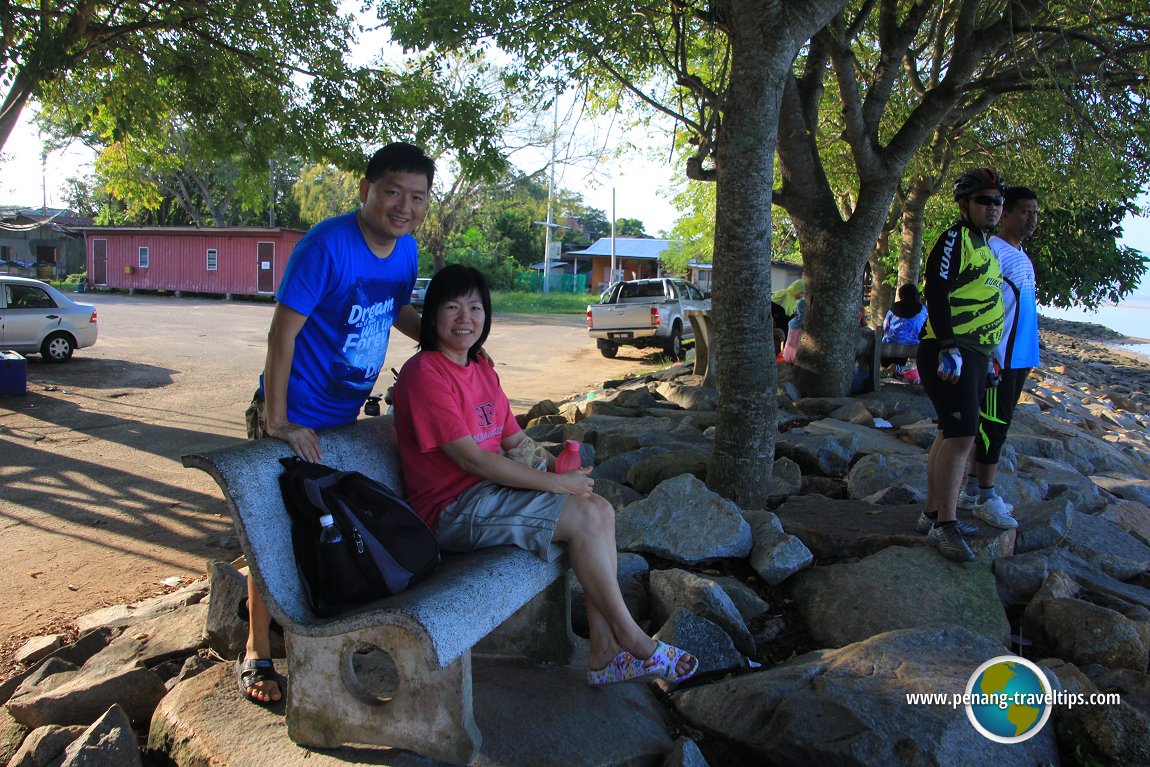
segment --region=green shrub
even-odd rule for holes
[[[588,303],[595,302],[594,296],[584,293],[565,293],[551,292],[547,294],[533,292],[511,291],[497,291],[492,291],[492,303],[494,312],[509,313],[579,314],[584,314]]]

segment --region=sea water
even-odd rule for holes
[[[1134,339],[1144,339],[1150,343],[1150,295],[1139,293],[1115,305],[1104,305],[1095,310],[1090,310],[1078,307],[1067,309],[1040,306],[1038,310],[1040,315],[1058,319],[1098,324]],[[1150,359],[1150,344],[1106,344],[1115,348],[1129,351]]]

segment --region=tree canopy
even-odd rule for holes
[[[1095,310],[1104,303],[1117,302],[1128,296],[1147,272],[1150,264],[1146,256],[1133,249],[1117,243],[1122,234],[1121,221],[1133,210],[1130,205],[1093,202],[1067,209],[1042,205],[1037,234],[1023,245],[1035,264],[1038,295],[1041,304],[1065,308],[1076,305]]]
[[[148,84],[183,82],[187,91],[199,94],[202,108],[211,110],[216,98],[228,98],[227,84],[216,76],[220,70],[242,71],[277,85],[288,85],[293,73],[318,73],[341,63],[351,33],[349,20],[339,15],[335,0],[322,0],[301,4],[280,0],[159,0],[137,1],[107,0],[19,0],[4,3],[0,41],[0,88],[5,89],[0,112],[0,144],[2,148],[28,99],[46,100],[48,89],[80,75],[112,85],[126,70],[151,76],[134,78],[131,88],[109,90],[108,95],[120,100],[124,119],[133,119],[133,101],[147,101],[154,95]]]
[[[216,57],[206,45],[194,50],[179,48],[167,52],[167,58],[109,60],[102,67],[83,66],[41,87],[38,122],[49,134],[61,139],[77,136],[100,153],[96,171],[103,188],[125,204],[124,217],[142,219],[174,202],[190,223],[220,225],[269,221],[268,206],[294,208],[294,200],[280,188],[286,170],[290,185],[302,165],[328,165],[360,174],[370,153],[389,140],[412,140],[450,169],[442,177],[493,178],[507,162],[502,138],[512,116],[511,82],[479,56],[417,56],[393,66],[379,60],[369,67],[354,67],[342,59],[342,48],[331,51],[322,68],[303,73],[283,62],[255,68],[247,58]],[[280,223],[298,226],[301,222],[278,217]]]
[[[951,180],[967,167],[992,166],[1009,184],[1034,188],[1044,209],[1073,210],[1100,205],[1137,213],[1134,203],[1143,193],[1150,155],[1147,138],[1150,127],[1150,104],[1139,98],[1119,98],[1086,82],[1080,87],[1069,110],[1063,98],[1043,91],[1023,92],[995,100],[967,123],[942,125],[916,155],[903,174],[890,220],[903,229],[897,248],[880,255],[886,261],[876,272],[892,285],[918,281],[924,246],[954,221],[956,213],[949,194]],[[1045,299],[1049,304],[1071,302],[1090,306],[1106,296],[1125,295],[1135,288],[1144,270],[1137,252],[1093,239],[1095,235],[1108,236],[1104,231],[1087,229],[1061,231],[1059,241],[1079,253],[1096,249],[1099,260],[1090,271],[1094,274],[1111,273],[1121,279],[1081,281],[1071,291],[1069,282],[1055,281]],[[1088,190],[1076,181],[1090,178]],[[881,302],[876,308],[885,313],[886,304]]]

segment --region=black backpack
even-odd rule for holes
[[[434,534],[399,495],[387,486],[359,472],[344,472],[294,456],[280,459],[285,469],[279,479],[285,506],[292,521],[292,543],[306,599],[317,616],[332,617],[366,603],[399,593],[429,573],[441,560]],[[320,544],[320,516],[331,514],[343,541],[333,544]]]

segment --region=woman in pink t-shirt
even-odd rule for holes
[[[586,594],[590,644],[588,683],[594,686],[653,676],[679,683],[693,675],[699,666],[696,657],[648,636],[635,622],[625,604],[618,585],[614,511],[610,503],[594,493],[589,467],[561,474],[554,473],[554,456],[547,456],[547,472],[511,460],[505,455],[528,440],[516,422],[492,364],[478,353],[491,330],[491,299],[484,277],[476,269],[450,264],[436,275],[426,291],[418,353],[401,370],[394,394],[395,419],[408,502],[435,532],[443,551],[462,552],[499,545],[514,545],[530,550],[551,561],[563,552],[556,544],[565,544],[574,571]]]

